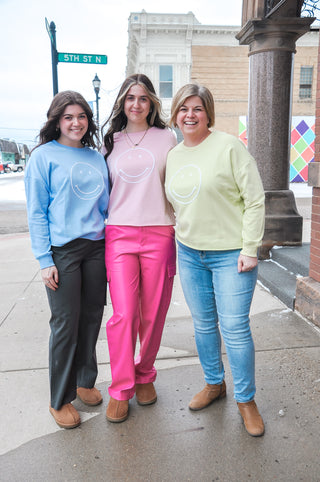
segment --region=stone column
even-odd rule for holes
[[[297,211],[294,195],[289,188],[289,173],[291,134],[292,72],[296,40],[311,28],[312,18],[281,17],[269,18],[249,20],[236,37],[241,44],[249,44],[249,64],[250,70],[249,83],[248,149],[257,162],[264,186],[266,199],[266,225],[260,257],[265,258],[269,257],[269,250],[275,245],[300,245],[302,241],[302,218]]]

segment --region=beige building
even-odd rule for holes
[[[192,46],[192,59],[191,82],[197,82],[206,85],[211,91],[214,97],[215,102],[216,122],[216,128],[230,133],[234,135],[238,135],[239,117],[247,115],[248,97],[248,70],[249,66],[248,57],[248,47],[244,46],[235,46],[222,45],[218,46]]]
[[[179,87],[189,82],[196,82],[206,85],[214,95],[216,111],[216,127],[237,136],[239,132],[239,117],[246,117],[248,108],[248,85],[249,71],[248,46],[240,46],[234,35],[240,31],[240,27],[206,25],[200,24],[192,12],[185,14],[164,14],[148,13],[144,11],[130,13],[128,29],[127,75],[137,72],[142,72],[149,76],[162,100],[164,111],[169,115],[172,97]],[[317,28],[297,40],[297,51],[294,56],[293,95],[292,116],[315,116],[317,61],[319,33]]]

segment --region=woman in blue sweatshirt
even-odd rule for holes
[[[103,156],[94,149],[97,130],[90,107],[81,95],[72,91],[66,91],[55,95],[47,114],[47,121],[39,133],[40,142],[33,151],[25,172],[25,182],[29,228],[33,253],[40,263],[41,274],[46,290],[51,311],[49,353],[49,371],[51,398],[49,410],[58,425],[64,428],[74,428],[80,424],[80,416],[71,403],[77,396],[87,405],[97,405],[102,402],[102,395],[94,386],[97,375],[97,366],[95,349],[104,309],[106,290],[106,281],[104,257],[104,227],[109,197],[107,168]]]

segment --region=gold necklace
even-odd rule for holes
[[[146,135],[147,132],[149,128],[149,126],[148,126],[140,140],[136,143],[133,142],[128,133],[126,127],[125,129],[125,133],[127,137],[131,144],[129,144],[133,150],[134,149],[142,142],[142,141]],[[132,143],[132,147],[131,145]]]

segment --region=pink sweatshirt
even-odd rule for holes
[[[108,225],[144,226],[159,225],[175,225],[174,211],[166,199],[164,187],[166,162],[167,154],[177,143],[175,134],[169,130],[151,127],[144,136],[144,132],[130,133],[129,137],[124,131],[114,134],[114,148],[107,161],[112,186],[108,209]]]

